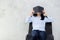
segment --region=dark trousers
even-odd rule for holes
[[[46,40],[46,32],[44,31],[34,30],[31,32],[31,36],[32,34],[31,40],[37,40],[38,35],[39,36],[39,40]]]

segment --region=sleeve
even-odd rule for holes
[[[25,21],[25,23],[29,23],[32,22],[32,16],[28,16]]]
[[[45,17],[45,22],[54,22],[54,19],[53,18],[48,16],[49,17]]]

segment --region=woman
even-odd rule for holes
[[[33,8],[33,11],[31,16],[30,16],[26,19],[26,23],[28,23],[32,22],[32,26],[33,28],[31,33],[32,35],[31,40],[36,40],[35,38],[38,34],[40,38],[40,40],[46,40],[46,36],[45,27],[45,23],[48,22],[53,22],[52,18],[49,18],[46,14],[43,7],[39,6],[37,6]]]

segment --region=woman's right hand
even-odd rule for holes
[[[34,11],[32,10],[30,14],[30,16],[33,16]]]

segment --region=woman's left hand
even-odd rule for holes
[[[47,16],[47,13],[44,11],[46,10],[42,11],[45,13],[42,15]]]
[[[45,14],[44,12],[44,16],[47,16],[46,12]]]

